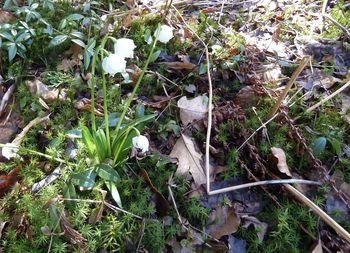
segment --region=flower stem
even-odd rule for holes
[[[57,162],[64,163],[71,166],[77,166],[76,164],[72,163],[60,158],[57,158],[47,154],[26,148],[22,147],[18,147],[19,152],[20,151],[24,151],[24,152],[36,155],[43,157],[47,158],[45,159],[53,160]],[[5,144],[1,144],[0,142],[0,147],[2,148],[6,146]]]
[[[107,98],[106,83],[106,79],[105,74],[103,68],[102,69],[102,74],[103,92],[104,101],[103,105],[104,111],[105,127],[107,142],[107,152],[109,157],[111,154],[111,145],[110,140],[109,123],[108,113],[107,102]],[[104,47],[106,42],[108,38],[108,36],[105,36],[101,44],[100,53],[101,51],[101,62],[103,61],[104,53]]]
[[[156,44],[158,40],[160,30],[158,26],[154,42],[151,49],[145,64],[140,75],[134,88],[124,107],[124,109],[121,115],[117,125],[116,128],[116,136],[118,136],[118,133],[120,129],[122,123],[124,119],[128,109],[129,108],[132,101],[141,82],[143,78],[148,66],[154,51]]]

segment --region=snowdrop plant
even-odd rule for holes
[[[93,171],[97,172],[104,179],[108,189],[115,192],[112,194],[118,205],[121,205],[118,193],[115,184],[119,178],[114,169],[124,163],[127,159],[129,150],[133,146],[143,152],[148,151],[149,145],[148,139],[144,136],[140,135],[139,128],[143,123],[152,119],[156,115],[144,115],[144,110],[141,106],[136,109],[135,120],[124,122],[125,116],[138,89],[150,62],[159,37],[164,44],[172,38],[172,28],[165,26],[158,26],[154,35],[154,40],[144,66],[131,94],[128,98],[123,106],[123,110],[117,122],[115,129],[110,129],[107,101],[106,75],[114,76],[115,74],[125,72],[127,62],[126,58],[133,58],[135,46],[133,40],[125,38],[116,39],[107,35],[104,37],[100,45],[94,52],[91,65],[92,69],[91,88],[91,130],[85,126],[82,126],[82,135],[85,146],[90,156],[94,162],[95,170],[90,170],[85,173],[87,180],[94,178]],[[96,125],[94,108],[95,78],[96,62],[99,54],[102,65],[102,75],[104,118],[104,128],[97,129]],[[114,43],[114,53],[106,53],[105,46],[109,39]],[[84,181],[81,186],[86,186]]]

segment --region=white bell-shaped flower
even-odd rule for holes
[[[143,153],[149,150],[149,143],[148,139],[144,136],[142,135],[138,135],[140,136],[133,137],[132,140],[133,146],[138,149],[141,149],[142,153]]]
[[[173,38],[173,28],[167,25],[162,25],[160,28],[160,30],[157,29],[154,35],[155,36],[157,36],[158,30],[159,32],[158,40],[163,43],[167,43],[169,40]]]
[[[110,54],[109,56],[103,59],[102,66],[105,72],[113,76],[114,75],[117,73],[121,73],[126,71],[126,62],[124,58],[124,57],[121,56],[116,54]]]
[[[18,146],[11,143],[6,143],[4,147],[2,149],[2,156],[8,159],[9,161],[12,158],[20,156],[17,153],[19,148],[18,147]]]
[[[120,39],[118,39],[114,45],[115,54],[125,58],[133,58],[134,54],[134,50],[136,47],[133,40],[132,39],[122,38]]]

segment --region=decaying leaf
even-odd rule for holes
[[[57,67],[58,70],[61,70],[65,72],[68,72],[74,68],[72,67],[78,66],[83,63],[78,59],[63,59],[59,65]]]
[[[229,249],[229,253],[246,253],[246,246],[247,244],[245,240],[241,240],[236,238],[232,235],[229,235],[228,238]]]
[[[0,24],[12,23],[10,22],[14,21],[15,17],[12,13],[4,10],[0,9]]]
[[[7,223],[7,222],[0,219],[0,241],[2,237],[2,232]]]
[[[213,237],[217,239],[219,239],[223,236],[225,235],[229,235],[237,231],[238,228],[240,224],[240,219],[238,215],[236,213],[234,208],[226,205],[225,206],[221,206],[217,207],[210,215],[208,224],[213,223],[207,227],[207,233]]]
[[[147,185],[150,189],[155,195],[156,207],[157,213],[159,217],[163,217],[167,215],[169,210],[169,204],[167,200],[165,198],[153,185],[150,179],[146,170],[142,168],[140,173],[142,178],[143,178]]]
[[[260,98],[264,93],[263,91],[259,90],[260,89],[256,86],[254,86],[250,85],[250,86],[243,87],[234,97],[234,103],[242,108],[250,108],[256,105]]]
[[[247,228],[251,225],[253,225],[256,231],[260,231],[257,233],[259,240],[260,244],[262,242],[267,231],[268,225],[267,223],[263,222],[262,222],[255,217],[251,216],[243,216],[241,217],[242,219],[244,224],[243,227]]]
[[[323,253],[322,244],[321,240],[319,238],[318,242],[311,251],[311,253]]]
[[[27,81],[26,84],[29,90],[32,94],[35,94],[42,98],[44,101],[48,103],[53,102],[57,100],[66,101],[67,97],[65,90],[61,89],[53,88],[49,87],[44,84],[39,80],[35,79],[37,80],[31,81]]]
[[[59,165],[52,173],[37,183],[33,184],[32,188],[32,192],[35,193],[39,191],[42,188],[46,186],[57,179],[58,179],[61,174],[62,165]]]
[[[9,175],[4,175],[0,176],[0,197],[2,197],[5,193],[9,191],[13,185],[17,182],[18,178],[18,175],[20,171],[20,169],[21,168],[17,167],[16,168],[12,170],[7,174]]]
[[[313,69],[313,71],[307,69],[302,73],[304,73],[302,77],[301,75],[297,80],[297,82],[301,84],[306,90],[311,90],[312,88],[317,86],[322,88],[327,89],[331,88],[335,83],[340,82],[341,82],[341,80],[335,77],[327,75],[323,70],[317,69]]]
[[[344,115],[345,118],[348,123],[350,124],[350,96],[346,94],[344,94],[341,99],[342,101],[342,106],[340,114]]]
[[[101,205],[93,210],[89,218],[89,224],[94,225],[101,220],[104,209],[104,202],[107,192],[108,191],[100,190],[102,197],[102,201]]]
[[[90,112],[91,110],[91,100],[87,98],[82,98],[74,103],[75,108],[82,112]],[[104,116],[103,111],[103,107],[99,104],[95,102],[95,109],[94,111],[96,116],[100,116],[100,117]]]
[[[14,91],[16,86],[15,83],[13,84],[9,87],[4,95],[1,100],[0,105],[0,118],[4,112],[7,105]]]
[[[275,163],[276,163],[278,168],[280,172],[290,177],[292,177],[287,164],[285,152],[280,148],[272,147],[271,149],[272,155],[269,156],[269,160],[271,160]]]
[[[168,70],[182,70],[193,71],[191,70],[195,69],[196,65],[192,63],[188,62],[183,62],[177,61],[175,62],[162,62],[162,64],[164,64]]]
[[[206,114],[208,111],[207,97],[205,96],[198,96],[194,98],[189,100],[185,96],[181,98],[180,98],[177,104],[180,109],[180,117],[183,124],[186,125],[191,123],[195,121],[198,121],[204,119]]]
[[[204,166],[203,155],[199,150],[194,140],[188,136],[184,134],[178,139],[173,149],[169,156],[172,158],[178,158],[178,166],[176,174],[181,175],[186,175],[191,174],[197,187],[201,186],[201,185],[206,183],[206,178],[204,170]]]
[[[77,230],[73,229],[71,225],[67,219],[64,213],[57,210],[57,211],[59,215],[59,221],[61,230],[64,232],[64,236],[73,244],[77,245],[80,249],[82,249],[87,250],[83,252],[89,252],[86,247],[85,243],[85,239]]]

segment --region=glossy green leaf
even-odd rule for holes
[[[17,48],[16,44],[12,43],[11,43],[8,48],[8,51],[9,61],[12,61],[16,55],[17,53]]]
[[[97,172],[98,176],[105,180],[110,181],[117,182],[120,178],[119,174],[117,172],[111,165],[107,164],[99,164],[97,167]]]
[[[152,63],[155,62],[158,58],[161,52],[161,50],[157,50],[157,51],[153,53],[150,59],[150,62],[148,63]]]
[[[84,172],[76,174],[71,177],[71,182],[75,185],[85,188],[92,188],[95,184],[96,174],[94,170],[95,169],[89,169]]]
[[[341,142],[339,140],[335,139],[328,139],[331,144],[334,151],[338,156],[340,156],[341,148]]]
[[[120,208],[122,208],[122,204],[120,196],[118,190],[116,186],[113,182],[109,181],[105,181],[105,183],[114,200]]]
[[[76,13],[69,15],[66,19],[70,21],[76,21],[84,18],[84,16],[80,14]]]
[[[314,153],[317,157],[321,155],[324,151],[327,143],[327,139],[324,137],[320,137],[316,139],[312,145],[312,148]]]
[[[83,126],[81,127],[82,133],[82,138],[85,145],[90,155],[93,156],[95,153],[96,148],[93,137],[90,132],[90,131],[87,127]]]
[[[83,48],[85,48],[86,45],[85,44],[82,40],[76,39],[72,39],[72,43],[73,42],[78,45],[82,47]]]
[[[48,47],[51,48],[57,46],[61,44],[68,39],[68,36],[66,35],[59,35],[55,37],[49,42],[49,43]]]

